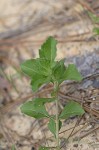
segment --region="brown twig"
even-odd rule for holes
[[[80,136],[79,138],[80,140],[92,133],[96,131],[97,130],[99,130],[99,126],[95,128],[85,134]]]

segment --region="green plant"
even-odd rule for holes
[[[88,14],[92,21],[94,25],[93,29],[93,33],[96,35],[99,35],[99,16],[95,16],[97,15],[92,13],[93,12],[88,11]],[[96,27],[96,25],[97,25],[97,26]]]
[[[65,80],[70,80],[81,81],[82,79],[82,77],[74,64],[69,64],[67,68],[64,64],[64,59],[63,59],[59,61],[55,61],[56,53],[57,49],[56,48],[57,41],[52,37],[48,37],[48,38],[44,44],[42,45],[40,50],[39,51],[39,58],[33,59],[28,60],[21,64],[21,68],[23,72],[31,78],[31,84],[33,91],[37,91],[39,88],[41,86],[46,83],[50,83],[50,81],[53,85],[53,91],[51,94],[51,98],[36,98],[31,101],[29,101],[25,103],[21,106],[21,112],[29,116],[33,117],[37,119],[46,118],[48,118],[49,121],[48,126],[49,130],[51,131],[54,136],[56,140],[56,149],[59,150],[60,150],[60,146],[59,131],[61,129],[62,125],[62,121],[63,119],[67,119],[71,116],[80,115],[84,114],[84,111],[80,105],[80,104],[77,103],[71,100],[72,101],[68,102],[60,114],[59,111],[59,101],[58,94],[60,86],[61,83]],[[50,115],[47,111],[46,108],[46,103],[52,103],[50,102],[55,102],[56,104],[56,112],[54,115]],[[40,149],[38,150],[48,150],[51,148],[45,147],[40,147]]]
[[[13,144],[11,150],[17,150],[15,148],[15,144],[14,146]]]

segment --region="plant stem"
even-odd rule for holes
[[[56,105],[56,140],[57,150],[60,150],[59,139],[59,116],[58,103],[58,82],[54,82],[54,89],[55,93]]]

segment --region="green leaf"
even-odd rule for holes
[[[40,58],[47,59],[45,60],[50,60],[51,64],[52,67],[53,65],[53,63],[56,56],[56,47],[57,41],[52,37],[48,37],[48,38],[44,44],[42,45],[40,51],[39,49],[39,54]]]
[[[57,61],[55,66],[54,67],[52,73],[53,71],[53,79],[59,81],[57,82],[61,83],[61,80],[65,71],[66,71],[66,68],[64,64],[64,59],[60,60],[59,62]]]
[[[36,103],[36,100],[32,101],[31,101],[24,103],[21,107],[21,112],[27,115],[38,119],[48,117],[49,118],[50,117],[47,111],[46,110],[44,105],[42,104],[40,104]]]
[[[34,100],[34,104],[39,105],[44,105],[45,103],[49,103],[55,101],[55,99],[53,98],[35,98]]]
[[[48,127],[49,129],[56,138],[56,124],[54,120],[50,119],[49,124],[48,122]]]
[[[49,75],[53,72],[51,72],[50,61],[48,60],[46,60],[38,58],[36,59],[32,59],[28,60],[21,64],[21,68],[23,72],[27,75],[31,77],[38,75],[50,76]]]
[[[56,136],[56,124],[54,120],[52,119],[51,118],[48,124],[48,127],[50,131],[51,131],[55,138]],[[61,129],[62,123],[59,119],[59,131]]]
[[[59,120],[59,130],[60,130],[62,126],[62,122]]]
[[[95,27],[94,29],[93,27],[93,33],[94,31],[95,35],[99,35],[99,28]]]
[[[63,119],[67,119],[72,116],[79,115],[83,115],[84,113],[84,112],[83,108],[80,106],[81,105],[76,102],[72,101],[68,103],[64,108],[62,112],[59,117],[59,118]]]
[[[50,148],[46,147],[40,147],[39,150],[50,150]]]
[[[14,146],[13,144],[11,150],[17,150],[15,148],[15,144]]]
[[[94,23],[99,23],[99,17],[98,17],[94,14],[90,12],[88,12],[88,13],[90,17]]]
[[[25,61],[22,65],[21,63],[21,67],[22,71],[30,77],[31,77],[32,81],[31,79],[31,83],[33,91],[39,90],[38,89],[39,87],[45,83],[49,83],[51,79],[52,70],[51,70],[50,66],[50,62],[51,61],[42,59],[36,58],[38,59],[32,59]]]
[[[69,64],[63,76],[63,79],[66,80],[70,80],[81,81],[83,79],[81,75],[78,71],[75,65],[73,64]]]
[[[31,82],[32,89],[33,91],[37,91],[39,88],[41,86],[46,83],[47,84],[51,81],[51,77],[50,76],[48,77],[38,74],[35,74],[32,79]]]

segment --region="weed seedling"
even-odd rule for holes
[[[80,81],[82,80],[82,76],[81,75],[74,64],[69,64],[67,68],[64,64],[64,59],[63,59],[59,61],[55,61],[56,53],[57,49],[56,48],[57,41],[52,37],[48,37],[48,38],[44,44],[42,45],[40,50],[39,51],[39,58],[33,59],[28,60],[21,64],[21,68],[23,72],[31,78],[31,85],[32,89],[34,92],[38,90],[40,86],[44,85],[42,84],[47,84],[51,82],[53,85],[53,91],[51,94],[51,98],[36,98],[23,104],[21,107],[21,112],[29,116],[33,117],[37,119],[48,118],[49,121],[48,126],[49,130],[51,131],[54,136],[56,141],[56,146],[55,144],[56,150],[60,150],[60,146],[59,131],[61,129],[62,125],[62,121],[63,119],[67,119],[72,116],[78,115],[82,115],[84,114],[84,110],[82,108],[78,103],[71,100],[71,101],[67,103],[63,110],[62,109],[60,114],[59,111],[59,101],[58,94],[60,86],[61,83],[66,80],[71,80]],[[54,115],[50,115],[49,112],[47,112],[45,103],[51,103],[53,102],[56,104],[55,113]],[[48,150],[52,149],[52,148],[40,146],[39,150]]]

